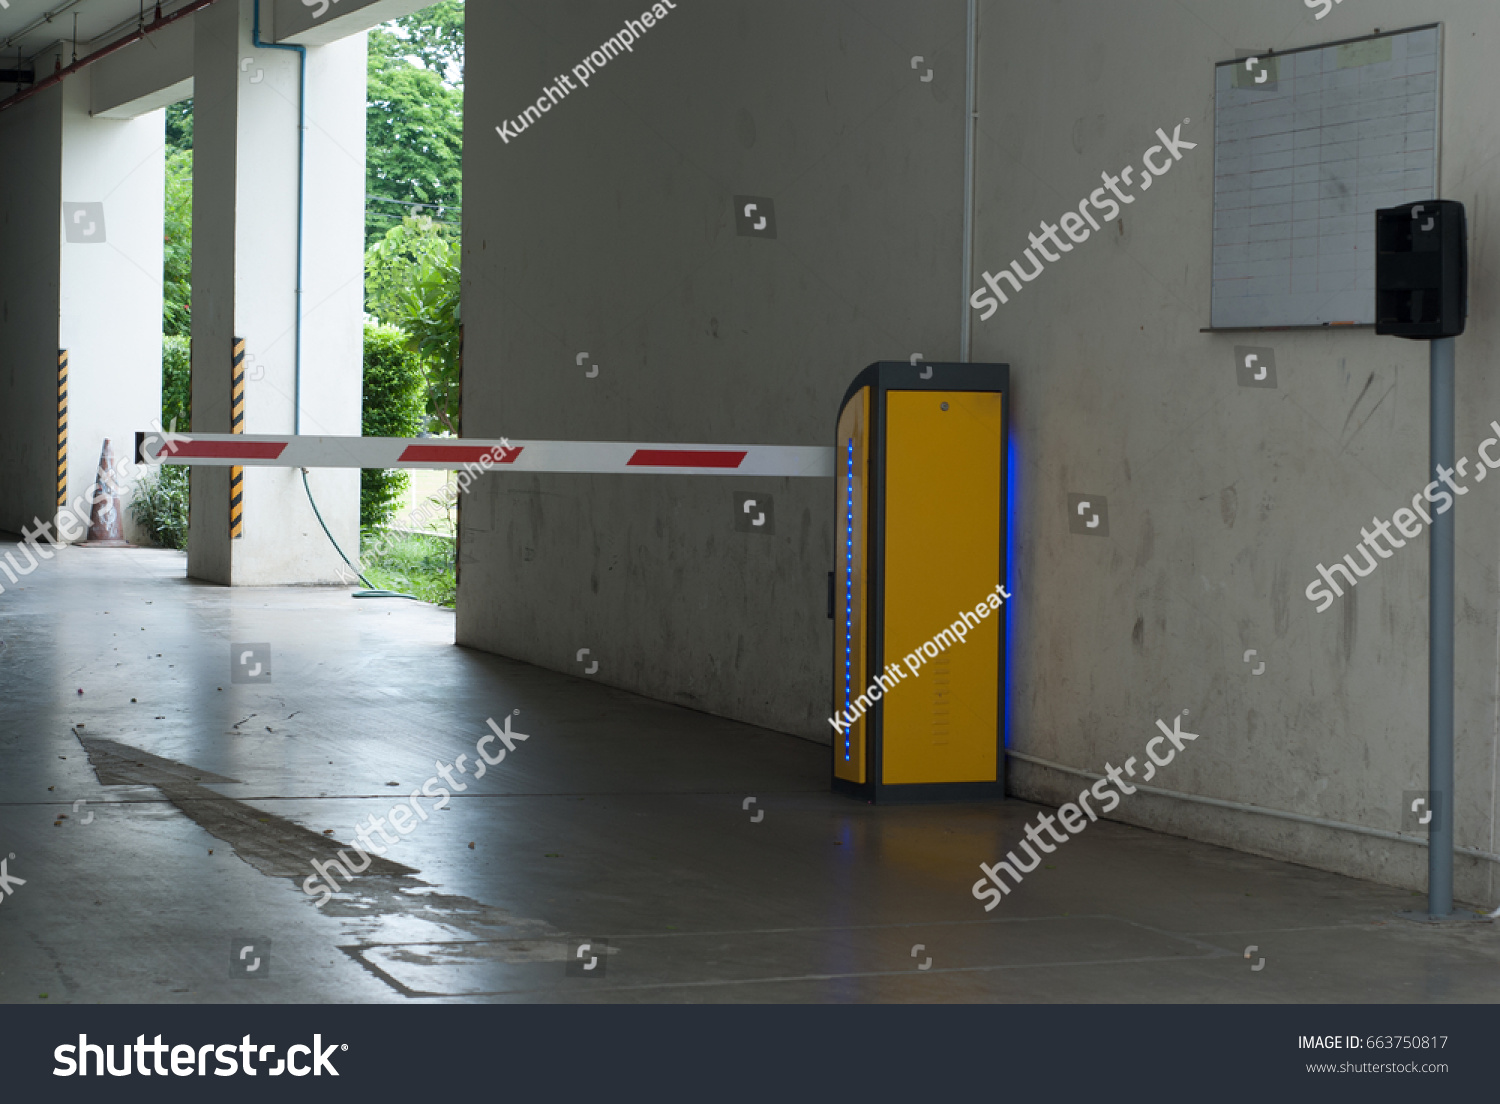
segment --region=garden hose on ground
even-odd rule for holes
[[[364,591],[354,591],[351,596],[356,599],[379,598],[404,598],[416,601],[422,601],[417,596],[374,588],[370,582],[347,558],[324,522],[313,498],[308,480],[308,468],[300,468],[301,475],[307,497],[320,526],[343,561],[368,589]]]

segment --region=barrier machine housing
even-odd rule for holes
[[[833,717],[841,717],[885,673],[885,691],[843,732],[834,732],[832,788],[877,802],[993,800],[1004,797],[1006,606],[967,628],[966,638],[931,657],[917,651],[1007,581],[1007,495],[1009,367],[1001,364],[879,362],[855,377],[840,407],[834,456],[837,565],[831,577],[830,613],[834,621]],[[904,660],[915,652],[922,659],[914,675]],[[905,678],[890,679],[896,667]]]

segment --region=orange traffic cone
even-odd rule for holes
[[[109,439],[104,440],[96,482],[89,493],[93,504],[90,524],[86,541],[80,542],[79,547],[131,547],[123,536],[121,507],[114,475],[114,461]]]

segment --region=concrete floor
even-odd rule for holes
[[[1500,993],[1500,932],[1488,923],[1439,930],[1395,918],[1417,902],[1409,893],[1104,822],[1060,849],[991,915],[969,894],[979,865],[1011,847],[1036,806],[873,807],[828,793],[826,747],[625,694],[587,677],[562,675],[452,646],[452,613],[403,601],[353,601],[343,590],[210,588],[186,581],[179,553],[66,549],[0,595],[0,854],[13,880],[0,912],[0,1000],[8,1002],[1126,1002],[1482,1002]],[[474,744],[507,714],[527,740],[389,850],[389,858],[320,910],[298,884],[369,813],[383,813]],[[232,682],[231,643],[269,643],[271,682]]]

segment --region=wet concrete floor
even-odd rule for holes
[[[1500,992],[1500,931],[1487,922],[1439,930],[1395,918],[1420,902],[1407,892],[1106,822],[1064,846],[989,915],[969,893],[979,866],[1012,848],[1037,807],[1023,802],[937,807],[875,807],[828,792],[828,748],[453,645],[453,614],[407,601],[358,601],[333,588],[218,588],[186,581],[182,555],[163,551],[64,549],[0,594],[0,957],[0,1002],[1318,1002],[1493,1001]],[[340,884],[325,892],[315,862]]]

